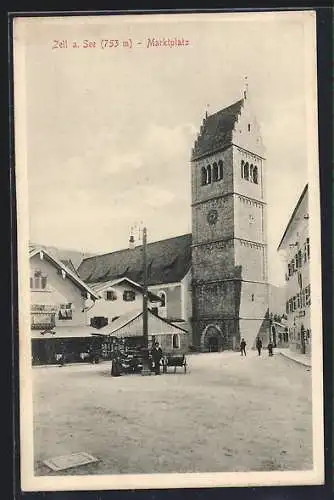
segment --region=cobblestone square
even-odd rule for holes
[[[159,473],[308,470],[312,468],[312,434],[311,373],[308,368],[278,355],[269,358],[265,351],[260,358],[252,350],[245,358],[234,352],[193,355],[188,356],[189,372],[147,377],[131,375],[114,378],[110,376],[110,362],[95,365],[85,364],[60,367],[42,367],[33,369],[34,387],[34,449],[36,475],[63,475]],[[85,451],[100,460],[96,463],[59,472],[51,472],[42,462],[55,456]]]

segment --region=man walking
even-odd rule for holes
[[[260,338],[258,337],[257,336],[256,347],[258,351],[258,355],[260,356],[261,354],[262,346],[262,342]]]
[[[162,350],[160,347],[158,342],[155,342],[154,347],[151,353],[154,366],[155,375],[160,375],[160,362],[163,355]]]
[[[241,341],[240,346],[241,356],[246,356],[246,343],[244,338],[242,338]]]

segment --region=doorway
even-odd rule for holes
[[[218,337],[216,336],[214,337],[209,337],[208,340],[208,344],[209,352],[218,352]]]

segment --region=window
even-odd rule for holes
[[[213,165],[213,170],[212,174],[213,178],[213,182],[218,181],[219,179],[218,163],[217,165],[216,161]]]
[[[123,294],[123,300],[126,301],[134,301],[136,295],[134,291],[130,290],[125,290]]]
[[[68,303],[66,304],[61,304],[60,307],[58,314],[58,319],[61,320],[72,320],[73,314],[72,303]]]
[[[113,301],[117,300],[117,295],[115,291],[113,290],[107,290],[105,295],[105,299],[108,301]]]
[[[251,164],[250,167],[250,181],[253,182],[253,164]]]
[[[207,184],[207,172],[205,167],[202,167],[201,172],[201,184],[202,186]]]
[[[306,305],[310,305],[311,304],[310,289],[310,285],[308,285],[305,289],[305,303]]]
[[[258,184],[258,170],[257,166],[254,166],[253,173],[253,182],[256,184]]]
[[[47,285],[47,275],[43,274],[41,270],[35,270],[33,276],[34,277],[30,277],[30,287],[31,289],[42,290],[46,289]]]
[[[296,296],[294,296],[292,300],[293,302],[293,311],[295,311],[297,307]]]
[[[159,296],[161,300],[161,304],[160,307],[166,307],[166,293],[162,291],[162,292],[159,293]]]
[[[252,294],[251,297],[251,301],[254,302],[254,294]]]
[[[300,309],[301,305],[301,300],[300,293],[298,293],[297,296],[297,308]]]
[[[55,326],[55,313],[37,312],[35,312],[31,314],[31,329],[43,330],[52,330]]]
[[[250,132],[251,128],[251,126],[249,122],[248,124],[248,132]]]
[[[242,159],[241,164],[241,178],[244,178],[244,162]]]
[[[219,180],[223,179],[223,161],[221,160],[219,160],[218,165],[219,172],[218,174],[218,178]]]
[[[307,258],[309,261],[310,257],[310,248],[309,239],[308,237],[306,241],[306,246]]]
[[[245,180],[249,180],[249,166],[248,161],[246,164],[245,162],[244,169],[244,178]]]
[[[286,314],[290,313],[289,312],[289,301],[287,301],[286,304]]]
[[[108,318],[106,317],[100,317],[94,316],[96,317],[91,318],[90,323],[91,327],[99,329],[104,327],[104,326],[108,325]]]
[[[179,349],[180,347],[180,338],[179,334],[173,334],[172,340],[172,344],[174,349]]]
[[[211,170],[211,165],[208,165],[207,168],[207,184],[210,184],[212,179]]]

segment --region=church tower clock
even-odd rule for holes
[[[239,347],[240,338],[244,337],[249,348],[253,346],[258,335],[267,341],[269,328],[268,321],[267,244],[266,223],[265,158],[259,127],[253,114],[246,88],[242,98],[233,104],[215,113],[205,117],[194,145],[191,158],[192,200],[192,257],[193,343],[203,350],[235,349]]]

